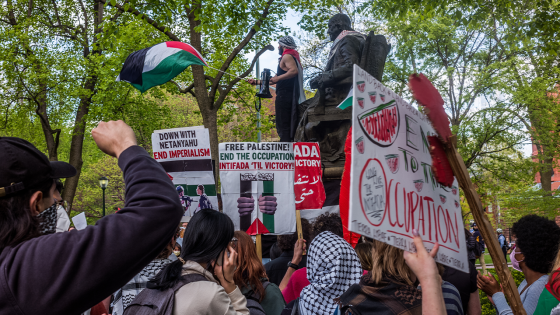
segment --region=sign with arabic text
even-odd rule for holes
[[[325,190],[322,181],[321,160],[319,147],[318,143],[311,143],[299,142],[294,144],[295,170],[295,180],[294,187],[296,210],[317,209],[321,209],[325,201]]]
[[[415,252],[416,250],[412,241],[412,230],[417,229],[427,249],[431,250],[436,242],[441,244],[435,261],[465,272],[469,271],[465,237],[456,178],[451,188],[440,185],[436,180],[431,168],[432,162],[427,136],[436,134],[427,117],[358,66],[354,65],[354,82],[352,134],[354,141],[352,148],[351,188],[350,197],[350,230],[405,250]]]

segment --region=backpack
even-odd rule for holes
[[[481,243],[477,242],[476,241],[475,246],[473,250],[475,257],[478,258],[481,256],[482,252],[481,247],[482,247]]]
[[[156,289],[147,288],[141,291],[124,311],[123,315],[172,315],[174,304],[175,292],[186,284],[201,281],[208,281],[205,277],[199,274],[189,274],[181,277],[179,280],[173,287],[163,291]]]
[[[244,295],[246,299],[247,303],[247,307],[249,310],[249,314],[252,315],[266,315],[266,314],[260,303],[259,304],[260,295],[252,290],[251,290],[245,294]],[[264,281],[263,284],[264,289],[266,290],[266,288],[270,282],[268,281]]]

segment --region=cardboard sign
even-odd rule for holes
[[[299,142],[294,144],[295,170],[295,180],[294,187],[296,210],[315,209],[321,209],[325,201],[325,190],[322,181],[321,160],[319,147],[318,143],[311,143]]]
[[[429,251],[436,241],[441,245],[435,261],[468,273],[467,252],[456,178],[452,188],[444,187],[436,182],[431,166],[432,162],[427,136],[436,134],[426,116],[407,103],[365,71],[354,65],[353,126],[352,168],[350,202],[350,230],[405,250],[414,252],[416,250],[412,242],[412,229],[417,229]]]
[[[211,156],[209,134],[208,129],[199,126],[195,127],[178,128],[154,131],[152,135],[152,142],[154,157],[163,167],[176,187],[178,195],[185,210],[185,216],[191,216],[201,209],[209,208],[218,210],[218,203]]]
[[[294,152],[292,143],[267,143],[235,142],[235,143],[219,143],[221,189],[222,193],[223,212],[229,216],[234,223],[236,230],[243,230],[252,235],[259,234],[286,234],[293,233],[296,228],[294,186]]]

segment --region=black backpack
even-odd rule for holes
[[[475,242],[475,246],[473,250],[475,257],[478,258],[482,255],[482,248],[481,250],[482,244],[478,242]]]
[[[247,308],[249,309],[250,315],[266,315],[266,314],[260,303],[259,304],[260,295],[252,290],[251,290],[245,294],[244,295],[246,299],[247,303]],[[268,281],[264,281],[263,284],[264,289],[267,289],[266,288],[270,282]]]
[[[190,274],[181,277],[177,283],[173,287],[163,291],[156,289],[147,288],[141,291],[124,311],[123,315],[172,315],[174,303],[175,292],[186,284],[201,281],[208,281],[205,277],[199,274]]]

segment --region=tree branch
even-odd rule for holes
[[[234,85],[238,83],[241,79],[239,78],[244,78],[248,75],[253,71],[253,68],[257,60],[264,52],[268,50],[271,51],[275,49],[272,45],[268,45],[264,47],[255,55],[255,56],[252,61],[250,67],[242,74],[238,77],[234,78],[225,88],[221,89],[220,90],[220,94],[218,100],[213,104],[217,106],[212,108],[219,108],[229,92],[230,92]]]
[[[141,16],[141,18],[174,41],[181,41],[176,35],[169,31],[167,27],[161,25],[149,17],[145,14],[140,12],[139,11],[132,8],[132,6],[129,6],[129,8],[125,10],[123,6],[116,4],[114,7],[123,12],[127,12],[132,14],[136,16]],[[101,2],[105,4],[111,5],[110,3],[105,0],[98,0]]]
[[[216,91],[223,74],[229,67],[233,61],[241,51],[249,42],[257,31],[256,29],[260,27],[268,15],[269,13],[269,9],[274,1],[275,0],[268,0],[266,5],[261,16],[256,22],[242,41],[233,50],[226,60],[222,65],[220,69],[223,72],[218,72],[214,81],[210,92],[210,96],[212,107],[214,107],[214,102]],[[231,82],[229,86],[233,86]],[[220,104],[218,101],[218,109]],[[220,100],[222,97],[220,94]]]

